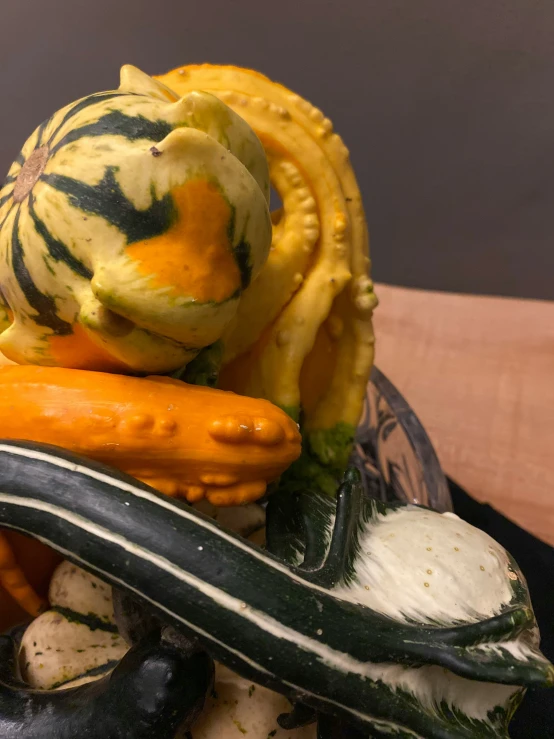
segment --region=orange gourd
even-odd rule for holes
[[[36,617],[47,605],[46,597],[52,573],[61,560],[60,555],[39,542],[13,531],[5,531],[0,534],[0,633],[17,623],[22,622],[28,618],[28,614]]]
[[[169,495],[180,495],[193,502],[205,497],[214,505],[234,505],[253,501],[264,495],[268,483],[276,479],[300,455],[301,439],[296,422],[270,402],[210,388],[191,385],[166,377],[139,378],[63,368],[14,365],[0,368],[0,413],[3,437],[50,443],[120,469]]]

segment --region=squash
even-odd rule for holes
[[[113,671],[100,680],[74,688],[50,691],[30,688],[17,679],[14,658],[14,643],[10,637],[0,636],[0,736],[4,739],[101,739],[123,737],[127,739],[173,739],[184,736],[202,708],[213,683],[213,662],[205,652],[200,651],[188,642],[179,645],[174,639],[169,639],[154,635],[129,651]]]
[[[113,628],[116,620],[119,632],[129,645],[137,644],[164,626],[146,614],[140,603],[129,597],[126,591],[114,590],[114,602],[109,588],[102,581],[65,560],[56,570],[51,582],[49,598],[53,609],[34,620],[24,633],[19,651],[20,673],[27,684],[34,688],[61,690],[101,679],[114,669],[112,650],[117,646],[117,635]],[[291,706],[283,696],[247,681],[217,663],[214,690],[208,698],[207,704],[192,727],[196,739],[223,739],[228,734],[233,736],[239,726],[249,733],[265,737],[270,734],[277,739],[285,739],[288,735],[277,723],[278,715],[291,711]],[[264,509],[254,503],[248,506],[227,508],[211,508],[203,501],[195,507],[205,509],[223,525],[244,535],[265,521]],[[304,732],[295,732],[295,739],[315,739],[315,727],[306,727]],[[107,650],[99,643],[104,633],[108,636]],[[91,656],[102,664],[90,664]],[[96,649],[87,648],[87,643]],[[76,644],[71,648],[70,641]]]
[[[215,691],[208,699],[205,709],[193,726],[193,739],[237,739],[240,731],[247,739],[304,739],[316,739],[315,726],[308,726],[292,733],[280,727],[277,721],[277,717],[290,711],[290,705],[284,696],[242,678],[221,664],[215,664]]]
[[[128,646],[118,632],[114,617],[111,589],[100,580],[65,560],[60,564],[54,573],[49,588],[50,609],[31,622],[24,632],[19,649],[19,672],[26,683],[36,689],[49,690],[72,687],[94,681],[114,668],[128,650]]]
[[[167,377],[138,378],[68,369],[31,366],[0,367],[0,414],[4,420],[2,431],[4,438],[49,442],[117,467],[169,495],[181,495],[193,502],[205,497],[215,505],[234,505],[255,501],[266,492],[267,484],[275,479],[299,456],[301,440],[296,423],[283,412],[265,400],[257,400],[210,388],[193,386]]]
[[[58,111],[33,132],[13,164],[0,194],[0,282],[2,293],[0,351],[13,362],[133,373],[166,373],[187,364],[199,351],[217,340],[236,313],[242,293],[259,272],[267,257],[271,238],[268,167],[261,144],[247,124],[220,100],[207,93],[194,91],[181,98],[134,67],[123,66],[119,90],[92,94]]]
[[[217,96],[248,122],[262,141],[269,163],[271,181],[281,198],[284,207],[273,213],[273,233],[271,253],[259,276],[245,292],[237,312],[223,336],[224,354],[219,386],[256,397],[264,397],[288,411],[295,418],[302,419],[307,451],[337,478],[341,477],[349,458],[374,355],[372,313],[377,303],[370,275],[367,227],[360,193],[346,147],[323,113],[297,94],[257,72],[236,67],[204,64],[183,66],[157,78],[181,96],[199,88]]]
[[[0,524],[36,536],[104,580],[141,598],[161,619],[196,636],[213,657],[249,680],[280,692],[299,706],[285,722],[290,726],[318,713],[333,716],[372,736],[416,736],[428,739],[474,739],[475,735],[508,738],[507,726],[525,687],[554,685],[554,667],[538,651],[539,636],[524,578],[511,556],[488,536],[449,513],[441,514],[415,506],[388,505],[364,498],[357,470],[349,471],[335,501],[321,493],[279,494],[269,500],[268,543],[273,555],[259,549],[189,507],[170,500],[129,477],[55,447],[8,441],[0,443]],[[394,587],[400,573],[407,587]]]
[[[16,532],[2,532],[0,538],[0,632],[3,632],[10,627],[25,620],[28,614],[36,616],[47,608],[47,596],[49,584],[52,574],[61,560],[60,555],[39,542]]]

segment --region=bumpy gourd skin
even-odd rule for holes
[[[194,91],[181,98],[137,69],[124,66],[119,90],[91,95],[57,112],[31,135],[12,166],[0,195],[0,281],[4,302],[0,318],[6,329],[0,336],[0,351],[15,362],[112,371],[169,372],[188,363],[202,348],[218,340],[236,312],[242,292],[258,274],[267,257],[271,238],[268,170],[263,148],[248,124],[212,94]]]
[[[287,88],[252,70],[207,64],[181,67],[157,78],[181,96],[196,88],[215,94],[249,123],[263,143],[269,163],[271,181],[283,201],[282,209],[273,213],[273,236],[271,253],[260,274],[245,293],[237,314],[224,334],[225,354],[220,386],[257,397],[266,397],[298,418],[301,408],[308,444],[319,461],[340,474],[348,460],[374,355],[374,343],[371,319],[376,300],[371,279],[367,228],[361,196],[345,145],[322,112]]]
[[[263,496],[269,483],[277,479],[300,454],[301,440],[297,425],[289,416],[266,400],[240,396],[230,392],[192,385],[167,377],[140,378],[70,369],[29,366],[0,367],[0,415],[4,420],[1,437],[51,443],[115,467],[167,494],[186,497],[190,503],[206,498],[216,506],[237,505],[253,501]]]

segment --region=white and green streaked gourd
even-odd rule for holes
[[[322,493],[276,493],[268,502],[267,553],[189,507],[179,505],[133,479],[54,447],[5,441],[0,444],[0,525],[37,536],[76,564],[138,597],[166,623],[195,635],[210,655],[245,678],[285,695],[296,707],[285,720],[288,729],[319,717],[323,735],[330,717],[360,730],[361,736],[421,739],[507,739],[510,720],[526,686],[545,686],[554,684],[554,668],[539,651],[539,636],[524,578],[514,560],[496,541],[450,514],[441,514],[414,506],[390,506],[364,498],[357,471],[348,472],[335,500]],[[6,703],[0,722],[10,720],[12,708]],[[0,682],[0,706],[8,688]]]
[[[55,570],[49,588],[50,609],[34,619],[24,632],[19,651],[19,671],[24,681],[33,688],[45,690],[74,687],[94,681],[114,668],[128,650],[128,646],[118,632],[114,616],[111,588],[97,578],[65,560]]]
[[[169,372],[187,364],[205,347],[217,341],[237,310],[242,291],[252,282],[267,259],[271,238],[268,167],[263,147],[247,123],[213,95],[195,91],[182,98],[134,67],[124,66],[119,90],[90,95],[57,112],[31,135],[12,166],[0,194],[0,282],[4,303],[0,351],[15,362],[112,371]]]

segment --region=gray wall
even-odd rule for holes
[[[554,217],[554,0],[278,0],[40,0],[1,0],[0,51],[0,101],[2,113],[0,132],[0,169],[5,172],[27,135],[43,119],[59,107],[87,93],[117,86],[119,65],[130,62],[154,74],[184,63],[207,61],[255,67],[309,98],[329,115],[349,146],[365,199],[371,230],[375,277],[382,281],[440,289],[554,298]]]

